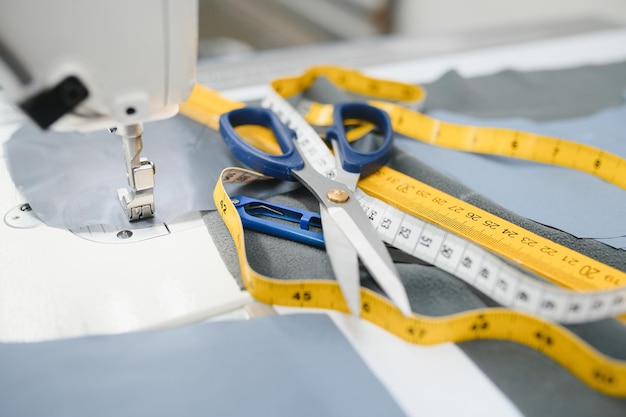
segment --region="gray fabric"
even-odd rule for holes
[[[623,216],[623,208],[626,204],[626,192],[622,188],[581,171],[511,158],[457,151],[436,146],[397,134],[395,144],[405,151],[417,156],[453,178],[523,216],[583,238],[612,238],[626,235],[626,222],[614,222]],[[521,118],[479,119],[442,110],[433,110],[428,114],[437,119],[461,125],[498,127],[562,138],[601,149],[626,159],[626,143],[623,138],[626,125],[626,104],[602,110],[588,116],[539,123]],[[605,239],[608,245],[620,244],[620,240]],[[585,190],[583,199],[580,190]],[[563,208],[576,208],[569,211]]]
[[[507,70],[492,75],[470,78],[464,78],[454,71],[450,71],[432,83],[424,84],[428,94],[425,106],[425,112],[436,109],[443,109],[477,117],[522,117],[540,121],[584,116],[608,107],[621,105],[624,101],[621,93],[626,87],[626,61],[611,64],[582,66],[577,68],[526,72]]]
[[[193,211],[214,209],[212,198],[206,191],[212,188],[222,169],[237,162],[217,133],[205,126],[180,115],[170,119],[146,124],[143,139],[143,155],[156,163],[155,190],[156,217],[151,221],[129,223],[117,196],[117,189],[128,186],[121,139],[117,135],[102,131],[81,134],[73,132],[44,132],[29,124],[22,127],[5,144],[5,156],[12,179],[40,219],[48,226],[73,229],[84,226],[101,224],[132,228],[145,227],[157,223],[166,222]]]
[[[460,348],[480,367],[515,404],[525,416],[549,417],[610,417],[623,417],[626,413],[626,401],[623,399],[608,397],[590,389],[569,374],[566,370],[536,351],[511,342],[503,341],[478,340],[459,344]]]
[[[29,344],[0,344],[0,415],[13,417],[32,416],[187,416],[350,416],[404,416],[402,411],[327,315],[302,315],[264,317],[247,321],[227,321],[196,325],[170,330],[84,338]]]
[[[514,403],[527,417],[560,416],[587,416],[591,415],[623,417],[626,413],[626,399],[608,397],[590,389],[549,358],[527,347],[510,342],[494,340],[483,340],[463,343],[458,345]],[[621,251],[589,239],[580,239],[516,215],[433,169],[425,163],[396,148],[390,166],[455,196],[558,243],[576,250],[626,272],[626,258]],[[417,265],[399,264],[398,269],[409,296],[412,309],[421,314],[436,316],[495,305],[492,301],[443,271],[433,267]],[[245,237],[250,264],[258,271],[283,279],[332,277],[332,272],[324,251],[247,230]],[[566,327],[601,352],[626,361],[626,327],[614,320],[605,320],[600,322]],[[222,256],[242,286],[234,245],[218,213],[211,212],[204,215],[205,222]],[[318,203],[301,189],[268,199],[284,204],[316,211]],[[329,102],[343,101],[351,98],[333,89],[327,82],[317,82],[305,98]],[[363,286],[376,289],[375,283],[364,274],[362,281]],[[595,106],[608,102],[598,98]],[[616,97],[621,98],[621,87]]]
[[[626,400],[607,397],[591,390],[553,361],[527,347],[500,341],[479,341],[459,344],[461,348],[517,406],[526,416],[588,416],[591,409],[604,416],[623,416],[626,411]],[[453,182],[407,154],[398,151],[390,165],[395,168],[404,167],[406,173],[534,232],[593,257],[622,270],[626,270],[626,261],[620,252],[593,240],[582,240],[522,218],[504,209],[457,183]],[[407,264],[396,264],[409,296],[412,309],[417,313],[434,316],[445,315],[495,305],[490,300],[444,271],[433,267]],[[282,279],[321,278],[333,277],[331,267],[323,250],[247,230],[245,235],[249,264],[259,272]],[[615,358],[626,360],[626,328],[614,320],[567,327],[600,351]],[[204,214],[205,223],[229,269],[242,285],[234,244],[219,215],[215,211]],[[295,191],[266,199],[279,203],[316,211],[317,201],[303,189]],[[364,275],[362,286],[377,290],[376,284]],[[543,413],[548,407],[553,414]]]

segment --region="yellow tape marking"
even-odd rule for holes
[[[361,289],[362,317],[407,341],[420,344],[432,344],[480,339],[502,339],[520,343],[544,353],[567,369],[592,388],[609,395],[626,397],[626,362],[605,356],[562,327],[530,315],[505,309],[488,309],[435,318],[416,315],[407,319],[386,299],[368,289]],[[626,177],[621,171],[626,166],[621,158],[589,147],[574,145],[567,141],[499,129],[468,127],[435,122],[418,113],[385,103],[376,105],[392,110],[392,120],[396,129],[402,129],[401,133],[416,138],[434,138],[434,143],[440,146],[453,146],[461,150],[484,151],[570,167],[596,175],[623,188]],[[338,284],[332,280],[306,280],[288,281],[275,279],[256,273],[248,264],[241,222],[221,181],[249,181],[263,178],[258,174],[245,170],[232,168],[224,171],[214,190],[214,200],[237,248],[244,284],[254,297],[266,303],[332,309],[348,312]],[[302,76],[278,80],[272,84],[280,95],[289,96],[300,92],[312,84],[317,76],[325,76],[338,86],[352,92],[378,99],[413,102],[423,101],[423,90],[407,85],[368,78],[354,71],[331,67],[315,67]],[[244,105],[224,98],[217,93],[197,85],[189,99],[181,108],[182,113],[217,130],[218,117],[222,113]],[[623,273],[595,263],[585,270],[584,278],[597,274],[591,268],[601,269],[601,280],[565,279],[568,287],[603,288],[624,285]],[[394,182],[403,175],[385,168],[381,173],[361,181],[362,188],[369,193],[379,193],[390,187],[374,183],[383,179]],[[252,128],[245,133],[251,137],[257,135],[258,144],[273,142],[266,131]],[[450,222],[447,217],[436,212],[422,216],[425,220],[444,226]],[[583,256],[566,248],[557,248],[553,242],[537,240],[537,245],[570,252],[580,263]],[[484,230],[470,230],[465,237],[473,241],[485,239]],[[328,110],[316,110],[313,105],[309,114],[317,112],[318,124],[323,125]],[[550,275],[558,275],[559,280],[564,281],[563,275],[548,268]],[[538,260],[529,255],[526,266],[533,265]],[[407,204],[406,210],[415,210],[412,201],[397,204]],[[504,221],[488,213],[483,212],[492,221]],[[478,214],[480,209],[459,201]],[[425,125],[412,130],[418,120]],[[515,226],[520,232],[531,233]],[[500,143],[492,144],[496,137]]]
[[[408,342],[423,345],[431,345],[449,342],[460,342],[479,339],[498,339],[516,342],[537,350],[554,360],[589,386],[608,395],[626,396],[626,362],[607,357],[564,328],[528,314],[500,308],[483,309],[452,315],[433,318],[416,314],[407,318],[387,299],[367,289],[361,288],[361,317],[379,326]],[[283,280],[271,278],[256,272],[249,264],[247,259],[243,227],[237,212],[224,187],[224,183],[268,178],[254,172],[239,168],[226,168],[215,186],[213,195],[216,206],[232,237],[236,247],[243,281],[246,288],[254,298],[266,303],[288,306],[332,309],[347,313],[348,311],[339,286],[336,281],[311,279],[293,280]]]

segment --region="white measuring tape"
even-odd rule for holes
[[[611,317],[626,312],[626,288],[581,293],[569,290],[537,280],[479,246],[437,226],[423,221],[357,189],[356,196],[384,242],[390,244],[403,251],[435,266],[451,274],[469,284],[503,306],[537,315],[553,321],[569,324],[589,322]]]
[[[296,132],[298,142],[300,150],[315,169],[320,173],[329,178],[336,178],[336,164],[335,159],[328,148],[318,134],[290,104],[272,89],[261,103],[261,106],[265,107],[273,111],[279,118],[284,123]]]

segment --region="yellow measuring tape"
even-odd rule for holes
[[[600,354],[563,328],[531,316],[504,309],[493,309],[433,319],[419,316],[405,318],[382,297],[367,290],[362,290],[363,307],[361,316],[412,342],[428,344],[484,338],[498,338],[520,342],[543,352],[567,368],[590,386],[608,394],[626,396],[626,364]],[[549,241],[535,239],[535,235],[485,212],[481,212],[463,201],[456,201],[437,190],[424,189],[424,185],[387,168],[378,175],[371,176],[358,184],[362,189],[390,203],[404,204],[403,209],[415,214],[415,200],[431,197],[430,202],[449,211],[454,214],[473,214],[484,223],[489,220],[489,226],[480,229],[456,230],[457,225],[448,226],[454,232],[474,241],[482,240],[481,245],[516,260],[519,253],[526,253],[525,266],[540,273],[545,271],[561,280],[561,284],[578,289],[611,288],[624,283],[624,274]],[[245,284],[253,296],[267,303],[338,309],[346,312],[339,288],[334,281],[282,281],[259,275],[248,266],[243,241],[243,229],[220,180],[214,194],[216,203],[236,243]],[[308,87],[317,76],[324,75],[337,85],[366,96],[397,101],[418,102],[424,97],[421,89],[355,75],[354,71],[328,67],[319,67],[307,73],[301,80],[297,77],[276,81],[273,85],[278,93],[285,95],[295,94]],[[207,89],[197,86],[191,97],[181,108],[181,112],[216,129],[218,115],[245,104],[228,100]],[[516,248],[510,256],[497,250],[489,234],[495,222],[499,228],[498,233],[509,230],[504,236],[511,238],[519,236],[518,243],[532,249]],[[226,170],[222,178],[225,182],[257,179],[256,174],[241,170]],[[449,214],[436,211],[420,216],[443,227],[450,223]],[[558,264],[552,257],[558,255],[565,265],[577,264],[578,270],[564,266],[570,276],[564,279],[563,267],[550,267],[537,263],[538,259],[548,259],[547,266]],[[386,110],[391,109],[395,127],[399,123],[397,114],[419,114],[385,103]],[[329,112],[318,105],[309,109],[309,116],[316,119],[316,123],[324,124],[321,114]],[[272,137],[267,132],[252,128],[247,134],[262,143]],[[400,117],[401,124],[406,124],[407,115]],[[448,133],[428,137],[450,137]],[[387,194],[394,189],[397,195]],[[349,82],[359,85],[345,86]],[[459,203],[448,206],[448,202]],[[459,207],[450,211],[451,206]],[[592,286],[588,281],[596,281]]]
[[[399,209],[443,228],[474,242],[491,251],[517,263],[543,277],[562,286],[581,291],[617,288],[626,285],[626,274],[623,272],[531,232],[499,217],[388,167],[383,167],[380,171],[359,181],[359,187],[369,195],[378,198]]]
[[[503,308],[485,309],[435,318],[415,314],[407,318],[386,298],[370,290],[361,288],[361,317],[383,328],[408,342],[425,345],[481,339],[501,339],[520,343],[539,351],[556,361],[589,386],[609,395],[626,396],[626,362],[613,359],[596,351],[582,340],[564,328],[530,315]],[[248,182],[270,178],[241,168],[227,168],[222,173],[213,193],[215,204],[235,243],[244,284],[252,296],[262,302],[287,306],[332,309],[348,313],[339,285],[335,280],[280,280],[260,274],[252,268],[247,260],[243,226],[235,208],[224,186],[225,183]]]
[[[368,97],[377,98],[368,102],[388,112],[395,132],[430,144],[462,151],[512,157],[579,170],[595,176],[626,190],[626,160],[616,155],[594,147],[562,139],[512,129],[502,128],[467,126],[442,121],[428,116],[403,105],[403,101],[417,98],[417,103],[426,98],[418,90],[410,94],[395,83],[380,82],[364,76],[352,77],[353,71],[349,75],[343,74],[344,70],[336,67],[315,67],[300,77],[284,78],[272,82],[273,87],[280,95],[287,96],[297,93],[300,85],[311,85],[298,80],[301,78],[308,79],[313,75],[326,77],[338,87]],[[311,124],[321,126],[328,126],[332,124],[332,105],[311,102],[305,119]],[[350,83],[345,82],[346,78],[351,79]],[[382,99],[396,102],[379,101]]]

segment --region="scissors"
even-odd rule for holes
[[[321,219],[319,213],[240,195],[233,195],[231,200],[239,215],[244,228],[324,249],[325,245]],[[394,263],[407,263],[425,266],[434,266],[389,244],[384,243]]]
[[[319,201],[324,241],[333,271],[350,311],[357,316],[360,311],[360,291],[359,258],[373,278],[404,315],[411,315],[411,310],[407,295],[394,264],[385,246],[354,195],[359,176],[374,172],[388,161],[391,155],[393,133],[388,115],[383,111],[367,104],[353,102],[334,105],[333,124],[326,132],[326,140],[332,142],[337,168],[337,174],[332,180],[316,171],[299,144],[295,132],[286,125],[269,109],[258,107],[246,107],[223,114],[220,118],[220,132],[225,142],[239,160],[250,168],[279,179],[301,182]],[[383,145],[371,152],[358,152],[348,143],[344,121],[348,119],[356,119],[372,123],[384,136]],[[257,125],[271,129],[283,153],[278,155],[267,153],[249,144],[234,129],[243,125]],[[316,140],[323,140],[316,136]]]

